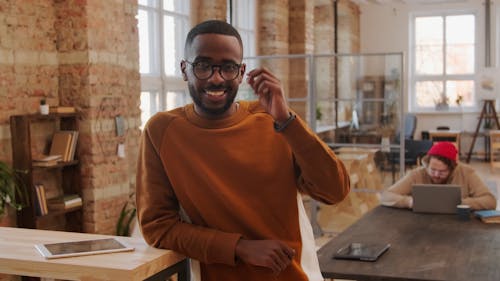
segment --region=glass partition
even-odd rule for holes
[[[289,106],[334,150],[345,165],[350,175],[352,191],[348,199],[332,207],[323,205],[318,208],[318,202],[310,200],[310,217],[315,236],[321,236],[325,227],[337,230],[343,229],[356,220],[363,213],[379,204],[377,194],[395,181],[395,175],[404,175],[404,142],[399,143],[399,132],[405,132],[403,117],[403,97],[402,93],[403,57],[402,53],[381,54],[296,55],[268,56],[245,58],[247,72],[257,67],[268,67],[282,82]],[[245,80],[241,85],[237,100],[253,100],[257,98]],[[327,217],[328,212],[339,215],[346,214],[349,219],[343,224]],[[392,181],[380,180],[381,169],[392,171]],[[376,162],[376,155],[382,156],[382,165]],[[351,202],[357,202],[354,209]],[[399,166],[399,174],[394,170]]]
[[[377,148],[388,152],[390,148],[399,149],[405,144],[399,144],[399,132],[404,132],[403,111],[402,79],[403,71],[403,53],[382,53],[380,54],[356,54],[264,56],[245,58],[243,62],[247,64],[247,72],[254,68],[261,66],[269,68],[283,83],[289,104],[330,147],[334,148],[349,146]],[[252,100],[256,98],[249,86],[243,81],[237,98],[241,100]],[[401,152],[400,163],[404,163],[404,153]],[[399,165],[403,171],[405,165]]]

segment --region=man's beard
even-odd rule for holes
[[[227,98],[226,102],[223,107],[219,108],[212,108],[206,107],[203,103],[201,99],[201,95],[199,95],[194,86],[190,84],[189,83],[188,87],[190,95],[195,105],[204,112],[208,114],[209,115],[216,116],[224,114],[231,106],[235,100],[236,94],[233,94],[233,89],[228,89]]]

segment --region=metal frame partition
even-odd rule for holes
[[[374,148],[386,152],[399,153],[399,174],[403,175],[404,171],[405,155],[404,141],[398,142],[397,135],[405,131],[403,116],[404,97],[403,92],[403,53],[378,53],[376,54],[303,54],[260,56],[244,58],[243,62],[247,65],[247,70],[263,66],[271,70],[282,82],[290,107],[305,120],[313,131],[317,133],[332,149],[347,147]],[[240,87],[237,99],[242,100],[252,100],[257,98],[245,80]],[[316,236],[322,235],[322,231],[316,221],[317,203],[313,200],[310,211],[312,225]]]

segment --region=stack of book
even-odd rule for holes
[[[49,111],[51,113],[75,113],[76,111],[75,107],[69,106],[50,106]]]
[[[50,156],[58,155],[62,156],[61,161],[72,161],[74,158],[78,136],[78,131],[67,130],[69,131],[59,131],[54,133],[49,154]]]
[[[41,157],[33,159],[33,163],[32,164],[33,166],[42,167],[49,167],[57,165],[58,161],[60,161],[62,160],[62,156],[60,155],[52,155],[46,156],[46,155]]]
[[[50,210],[63,210],[80,206],[82,206],[82,198],[77,194],[67,194],[69,195],[65,195],[54,198],[49,199],[47,203],[49,211]]]
[[[38,215],[44,215],[48,214],[48,209],[45,191],[43,184],[35,184],[35,189],[37,201],[36,199],[36,211]]]
[[[482,221],[486,223],[500,223],[500,211],[498,210],[479,210],[481,211],[476,211],[474,212],[475,216],[479,218]]]

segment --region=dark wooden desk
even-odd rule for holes
[[[442,215],[418,214],[406,209],[397,209],[379,206],[375,208],[350,227],[320,249],[318,253],[321,270],[325,278],[338,278],[368,281],[423,280],[458,281],[500,281],[500,224],[486,224],[473,217],[470,221],[461,221],[454,215]],[[331,259],[333,253],[346,244],[352,242],[370,242],[368,241],[386,242],[391,244],[391,248],[375,262],[368,262]]]

